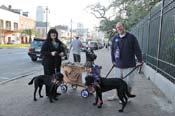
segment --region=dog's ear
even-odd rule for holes
[[[85,81],[87,81],[89,77],[90,76],[86,76],[85,79]]]

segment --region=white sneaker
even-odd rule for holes
[[[107,100],[109,101],[113,101],[118,99],[118,97],[116,96],[111,96],[110,98],[109,96]]]
[[[119,104],[122,104],[122,102],[123,101],[119,100]]]

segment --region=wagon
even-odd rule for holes
[[[64,79],[64,83],[65,84],[61,85],[61,89],[63,93],[67,92],[68,88],[67,84],[68,86],[68,84],[72,86],[72,88],[82,87],[84,88],[81,92],[81,96],[84,98],[88,97],[90,93],[93,93],[94,91],[95,90],[89,91],[85,88],[85,77],[90,73],[90,69],[88,68],[87,68],[81,64],[79,63],[73,63],[70,62],[62,64],[63,72],[64,76],[63,81]]]

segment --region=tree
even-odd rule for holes
[[[104,6],[102,6],[98,1],[98,3],[91,5],[87,6],[87,9],[91,11],[88,11],[96,18],[100,20],[101,20],[100,23],[99,30],[104,32],[105,34],[105,38],[110,38],[113,34],[113,28],[114,28],[113,26],[115,22],[115,20],[111,21],[111,18],[112,16],[107,17],[106,14],[109,9]]]
[[[100,3],[97,3],[93,5],[90,5],[86,8],[90,9],[90,13],[96,17],[97,18],[101,20],[100,23],[100,31],[106,32],[105,33],[106,37],[110,38],[113,34],[115,34],[113,30],[114,26],[115,26],[116,22],[121,21],[125,23],[128,30],[140,21],[144,16],[148,14],[148,13],[156,3],[160,2],[162,0],[115,0],[107,7],[102,6]],[[106,12],[107,12],[112,9],[114,11],[111,16],[107,17]],[[116,17],[114,19],[110,18],[112,17]]]
[[[38,34],[36,30],[32,29],[24,29],[26,30],[22,30],[21,33],[22,36],[29,36],[29,44],[32,40],[32,35],[36,35],[35,36]]]

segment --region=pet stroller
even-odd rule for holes
[[[64,83],[65,84],[61,85],[61,89],[63,93],[66,93],[68,89],[68,86],[66,85],[70,84],[72,87],[73,88],[77,88],[78,86],[83,87],[85,87],[85,77],[90,74],[90,69],[85,67],[82,64],[78,63],[74,63],[69,62],[65,63],[62,65],[63,69],[64,79],[63,77]],[[89,91],[88,91],[84,89],[81,91],[81,95],[84,99],[85,98],[89,96],[89,93],[93,93],[94,91],[95,90]]]

